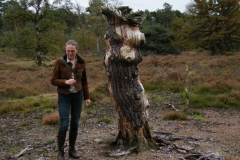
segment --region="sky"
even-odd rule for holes
[[[145,11],[145,9],[148,9],[150,11],[155,11],[158,9],[163,9],[163,5],[165,2],[171,5],[173,10],[178,10],[181,12],[185,12],[186,8],[186,5],[193,1],[194,0],[118,0],[123,2],[122,6],[128,6],[134,10],[132,11],[135,11],[140,10]],[[89,0],[72,0],[73,3],[74,1],[84,7],[88,7],[89,5]]]

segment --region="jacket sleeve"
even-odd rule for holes
[[[88,85],[86,71],[85,65],[84,64],[84,69],[82,75],[82,81],[81,79],[82,83],[82,88],[84,100],[89,99],[90,99]]]
[[[66,79],[62,79],[61,76],[61,71],[60,67],[62,62],[61,63],[61,59],[57,59],[54,65],[54,67],[51,80],[51,84],[55,86],[66,87],[68,86],[65,84]]]

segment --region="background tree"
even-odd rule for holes
[[[146,53],[163,54],[178,54],[180,53],[177,48],[172,45],[175,39],[174,40],[176,32],[176,28],[171,28],[172,24],[171,24],[175,17],[177,17],[181,18],[183,16],[179,11],[175,11],[171,10],[172,6],[167,3],[164,3],[164,9],[160,10],[160,9],[155,10],[157,11],[150,12],[147,10],[145,10],[145,14],[147,15],[146,20],[141,26],[141,30],[144,32],[146,39],[147,43],[143,46],[142,45],[142,49],[146,55]]]
[[[105,33],[106,27],[99,10],[99,6],[104,6],[117,7],[123,3],[119,0],[90,0],[89,5],[86,9],[80,5],[72,3],[71,0],[55,0],[52,5],[46,0],[0,0],[0,46],[14,49],[17,56],[24,56],[33,57],[37,56],[39,59],[38,64],[41,65],[41,57],[47,55],[52,55],[62,53],[62,47],[68,39],[76,39],[80,45],[79,52],[89,53],[97,50],[97,53],[102,53],[106,47],[103,38]],[[239,8],[239,2],[236,0],[195,0],[188,5],[187,10],[184,14],[177,10],[172,10],[172,5],[164,2],[163,9],[159,9],[152,11],[145,10],[146,17],[146,21],[141,25],[141,29],[144,31],[147,43],[142,48],[145,54],[153,53],[156,54],[178,54],[180,49],[182,51],[186,50],[199,49],[210,50],[212,54],[223,54],[228,51],[235,51],[239,50],[239,34],[240,19],[238,15],[240,11]]]
[[[178,44],[183,46],[193,42],[196,44],[191,47],[195,48],[199,47],[207,50],[211,50],[211,54],[222,54],[228,51],[233,51],[235,47],[234,46],[238,45],[240,41],[239,32],[240,22],[239,15],[240,11],[239,0],[208,0],[210,1],[205,0],[199,1],[200,0],[195,0],[195,3],[188,7],[187,21],[182,29],[179,33],[178,38],[181,40],[185,39],[185,41],[180,41]]]
[[[85,24],[84,26],[85,22],[85,15],[83,14],[84,10],[84,8],[78,4],[76,4],[76,7],[75,7],[78,18],[77,30],[81,32],[78,34],[80,34],[82,38],[81,37],[82,42],[81,40],[82,43],[78,43],[84,45],[82,46],[83,48],[84,53],[87,53],[86,42],[85,37],[86,37],[84,33],[85,33],[87,27],[86,26]]]
[[[105,23],[102,17],[101,13],[99,9],[99,6],[104,6],[106,5],[108,1],[106,0],[90,0],[89,3],[89,7],[86,8],[86,10],[89,14],[89,16],[87,16],[87,24],[92,31],[93,31],[96,36],[97,48],[98,53],[103,53],[103,45],[102,40],[104,33],[106,29]]]
[[[124,3],[120,0],[108,0],[107,6],[114,7],[118,7],[122,5]]]
[[[99,53],[103,52],[106,44],[102,41],[105,33],[106,27],[99,10],[99,6],[104,6],[117,7],[123,3],[119,0],[90,0],[89,5],[86,9],[80,5],[72,3],[70,0],[55,0],[52,5],[46,0],[10,0],[8,1],[0,1],[2,2],[0,10],[2,18],[2,35],[0,39],[1,46],[14,48],[18,56],[27,56],[32,57],[37,56],[39,59],[38,64],[41,65],[41,57],[47,55],[52,55],[62,53],[62,47],[67,39],[75,39],[80,43],[79,50],[80,52],[89,53],[95,50]],[[151,12],[147,10],[144,12],[148,14],[146,22],[141,27],[146,30],[147,36],[147,41],[150,46],[143,46],[145,53],[168,54],[176,54],[176,48],[172,47],[172,43],[175,41],[174,37],[176,26],[171,28],[174,17],[181,17],[181,13],[177,11],[171,10],[172,6],[168,3],[164,3],[164,9]],[[163,47],[165,48],[156,48],[158,47]],[[156,47],[150,47],[155,45]],[[151,30],[148,29],[150,26]]]
[[[172,45],[172,41],[174,40],[173,32],[168,31],[167,29],[158,24],[146,24],[142,25],[141,29],[145,35],[146,39],[146,43],[142,48],[143,51],[146,52],[150,52],[156,54],[178,54],[180,53],[177,48],[176,48]]]
[[[5,32],[12,32],[14,29],[14,35],[9,36],[14,36],[13,40],[14,46],[16,50],[17,55],[26,56],[31,56],[36,55],[38,62],[37,60],[38,65],[42,65],[42,56],[47,54],[49,52],[54,52],[59,51],[59,47],[58,40],[60,39],[61,33],[65,26],[56,21],[52,11],[50,10],[50,6],[48,1],[40,0],[33,0],[29,1],[22,1],[18,2],[14,1],[10,1],[7,6],[11,6],[4,14],[4,19],[7,24],[8,28]]]
[[[78,4],[75,4],[70,1],[71,0],[66,0],[64,1],[55,1],[54,4],[56,4],[54,8],[55,12],[55,17],[57,18],[56,20],[66,25],[66,27],[64,31],[66,36],[71,36],[74,31],[79,29],[80,23],[80,18],[79,18],[84,11],[84,8]]]
[[[6,0],[0,0],[0,34],[3,30],[3,17],[2,19],[4,8],[4,3],[2,3]]]
[[[88,23],[89,18],[91,15],[86,12],[85,13],[85,8],[77,4],[75,7],[76,13],[78,18],[77,21],[77,28],[72,32],[71,37],[73,39],[77,40],[79,43],[79,51],[82,52],[86,53],[86,54],[90,53],[94,50],[96,50],[96,38],[95,34],[91,28]]]
[[[175,16],[175,14],[172,10],[172,5],[169,4],[165,2],[163,5],[164,9],[162,11],[161,22],[162,26],[164,26],[166,28],[170,28],[171,22],[174,18]]]

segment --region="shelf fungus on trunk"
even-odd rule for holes
[[[142,60],[140,48],[145,42],[145,38],[144,34],[140,32],[139,28],[147,16],[141,11],[133,12],[132,9],[126,6],[116,8],[106,7],[100,7],[101,12],[108,26],[105,36],[106,44],[106,53],[104,59],[104,63],[108,80],[108,87],[111,98],[118,114],[118,126],[119,132],[115,144],[127,146],[137,146],[137,151],[140,152],[152,146],[153,142],[148,122],[148,112],[149,102],[144,92],[144,88],[139,77],[138,65]]]

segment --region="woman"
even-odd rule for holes
[[[71,113],[70,125],[69,138],[69,156],[73,158],[79,158],[80,156],[75,149],[75,144],[77,136],[78,130],[79,121],[82,108],[82,101],[83,97],[87,106],[91,103],[90,102],[88,86],[85,67],[85,60],[78,55],[77,54],[78,50],[78,46],[77,42],[73,40],[69,40],[65,46],[66,50],[66,54],[61,59],[57,59],[54,66],[53,74],[51,80],[52,85],[57,86],[58,98],[58,108],[60,119],[60,124],[57,137],[58,143],[58,160],[64,160],[64,145],[69,122],[69,113]]]

